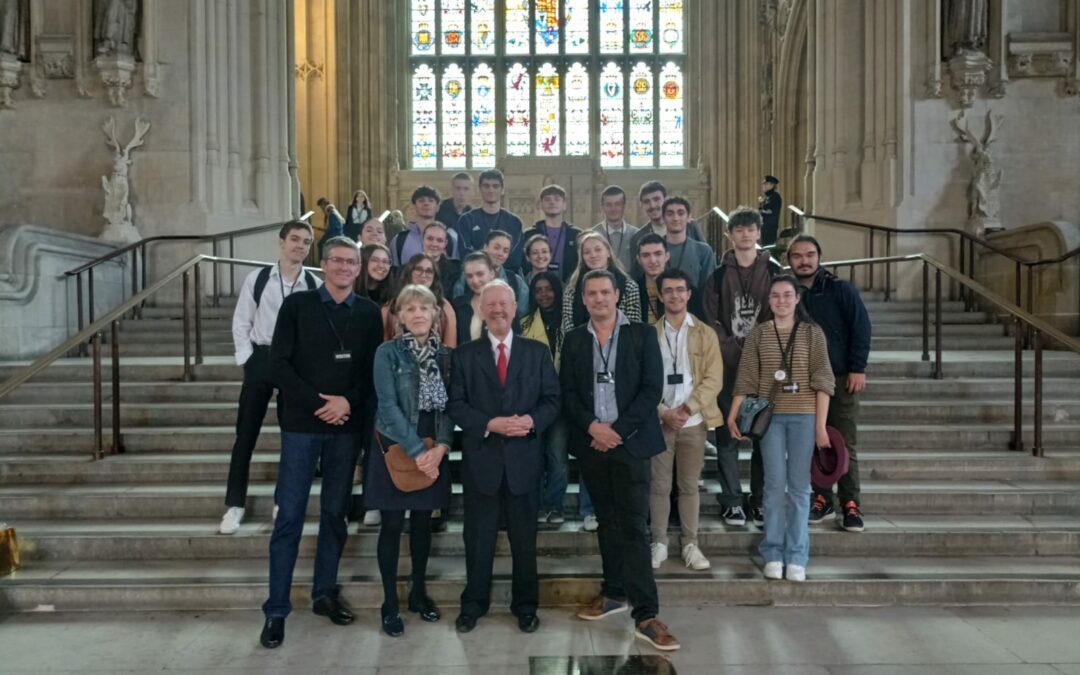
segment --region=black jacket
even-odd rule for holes
[[[334,310],[325,309],[321,289],[294,293],[286,298],[279,312],[270,352],[273,382],[279,387],[278,414],[281,430],[289,432],[314,433],[359,433],[364,420],[374,411],[374,392],[372,374],[375,350],[382,341],[383,327],[379,308],[367,298],[353,296],[352,305]],[[315,417],[314,412],[326,403],[318,394],[345,396],[353,411],[348,422],[339,426],[330,425]],[[346,362],[336,360],[334,353],[340,351],[340,345],[330,325],[330,315],[352,359]]]
[[[663,380],[663,366],[655,328],[642,322],[620,325],[614,372],[618,416],[611,428],[623,438],[623,444],[608,452],[615,458],[647,459],[666,450],[656,407],[662,398]],[[560,374],[563,396],[563,413],[569,422],[568,449],[576,456],[595,451],[590,446],[591,439],[587,431],[590,424],[596,420],[594,391],[595,371],[593,364],[593,337],[586,324],[573,329],[564,337],[561,357]]]
[[[838,278],[823,268],[819,269],[811,286],[802,293],[801,302],[813,319],[825,333],[830,361],[834,374],[865,373],[870,349],[871,324],[864,304],[856,288],[848,282]]]
[[[538,490],[542,479],[544,460],[542,433],[554,423],[560,413],[560,392],[558,379],[548,348],[541,343],[515,334],[512,341],[505,386],[499,382],[490,342],[486,337],[461,345],[455,350],[452,362],[448,410],[452,419],[462,429],[463,479],[466,489],[475,489],[486,495],[496,495],[505,480],[512,494],[521,495]],[[484,435],[491,418],[511,415],[531,415],[535,431],[524,437],[506,437],[493,433]]]

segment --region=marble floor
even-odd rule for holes
[[[263,650],[256,642],[262,616],[253,611],[132,613],[33,613],[0,615],[0,670],[6,675],[29,673],[358,673],[362,675],[468,675],[566,673],[574,669],[551,670],[552,657],[602,655],[657,655],[655,651],[634,639],[627,614],[586,625],[564,609],[542,609],[540,632],[523,636],[505,610],[494,610],[470,635],[458,636],[452,628],[453,608],[446,608],[450,618],[432,626],[407,617],[406,636],[395,640],[378,633],[376,612],[365,612],[353,626],[339,627],[303,611],[288,619],[285,645],[274,651]],[[645,669],[592,670],[588,673],[659,673],[736,675],[1080,675],[1080,607],[1013,606],[925,608],[895,607],[863,608],[682,607],[665,610],[662,617],[685,645],[666,662],[648,658]]]

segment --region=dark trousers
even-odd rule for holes
[[[717,475],[722,489],[718,499],[724,508],[743,507],[743,499],[738,461],[739,449],[739,442],[731,438],[726,426],[716,427],[717,461]],[[750,472],[750,493],[747,504],[752,508],[761,508],[764,480],[764,475],[759,441],[752,441],[752,450]],[[737,367],[729,367],[725,364],[723,388],[718,398],[719,406],[726,421],[732,406],[734,385],[737,373]]]
[[[531,492],[521,495],[512,495],[504,476],[502,487],[496,495],[485,495],[466,486],[464,490],[464,535],[467,582],[461,597],[461,613],[476,617],[483,616],[489,610],[492,572],[500,517],[504,515],[512,557],[511,612],[518,616],[537,613],[539,598],[536,539],[539,502],[539,485]]]
[[[260,433],[275,388],[269,378],[269,346],[255,346],[253,354],[243,365],[244,377],[238,405],[236,428],[236,436],[232,450],[225,502],[226,507],[245,507],[249,480],[249,471],[252,454]]]
[[[849,468],[847,473],[839,478],[837,485],[839,503],[841,507],[849,501],[854,501],[858,506],[861,496],[860,491],[861,487],[856,450],[857,438],[857,427],[860,408],[859,393],[848,393],[846,386],[846,375],[836,375],[836,391],[830,402],[827,424],[838,429],[844,438],[849,455]],[[833,491],[831,487],[821,488],[813,486],[814,494],[822,494],[831,504]]]
[[[270,560],[269,597],[262,607],[266,617],[285,617],[291,612],[290,591],[308,503],[317,465],[322,466],[322,486],[320,500],[320,517],[315,560],[312,599],[338,595],[337,576],[340,558],[347,538],[346,517],[350,501],[353,477],[360,440],[356,434],[314,434],[281,431],[282,448],[275,496],[279,510],[269,545]]]
[[[405,510],[381,510],[382,521],[377,544],[377,556],[384,593],[384,601],[380,611],[383,617],[399,614],[399,604],[397,594],[398,566],[401,540],[405,525]],[[431,525],[431,510],[411,510],[409,536],[412,567],[410,597],[420,600],[426,597],[426,572],[432,542]]]
[[[598,537],[603,569],[603,581],[601,592],[605,597],[619,601],[630,600],[634,621],[640,622],[657,616],[659,609],[658,594],[651,564],[649,521],[649,494],[651,474],[651,460],[630,458],[621,446],[607,453],[584,448],[578,455],[581,472],[592,500],[599,526]],[[610,453],[620,453],[618,458]]]

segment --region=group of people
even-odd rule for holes
[[[733,247],[718,261],[692,216],[691,204],[653,180],[642,185],[637,198],[650,221],[639,228],[625,221],[627,193],[612,185],[600,195],[604,221],[585,231],[566,222],[567,193],[557,185],[546,186],[537,199],[543,217],[526,230],[520,218],[501,206],[505,177],[495,169],[478,176],[482,207],[470,209],[471,176],[454,175],[450,199],[423,185],[411,195],[413,218],[387,242],[379,240],[364,193],[357,196],[360,244],[343,234],[319,241],[323,282],[302,268],[315,236],[306,221],[291,221],[280,232],[281,257],[275,265],[251,273],[240,292],[233,327],[237,361],[245,370],[221,533],[236,533],[243,522],[250,456],[275,388],[282,443],[270,550],[270,586],[261,641],[268,648],[282,644],[295,562],[313,480],[321,472],[320,517],[312,595],[313,611],[342,626],[354,620],[336,585],[356,465],[361,459],[365,523],[380,525],[376,555],[383,583],[382,630],[393,637],[404,633],[397,591],[400,543],[408,516],[411,569],[407,608],[429,622],[441,616],[424,588],[435,514],[451,507],[450,454],[456,426],[461,433],[466,583],[455,627],[465,634],[488,612],[497,531],[506,527],[513,560],[511,610],[524,633],[539,627],[536,537],[540,524],[564,523],[571,454],[581,475],[577,508],[585,530],[596,531],[604,570],[600,593],[577,614],[588,621],[631,610],[637,637],[662,650],[679,649],[679,642],[661,621],[654,571],[668,558],[672,504],[679,515],[681,560],[693,571],[711,568],[698,538],[700,492],[710,431],[714,434],[723,521],[736,528],[752,522],[765,531],[759,550],[766,578],[802,581],[808,564],[808,525],[835,513],[843,530],[862,531],[855,443],[859,393],[864,386],[871,327],[857,290],[820,267],[821,247],[813,237],[799,234],[788,247],[789,275],[760,247],[762,212],[742,206],[731,213],[727,233]],[[737,415],[745,397],[768,398],[775,410],[767,433],[752,442],[750,494],[744,497],[739,477],[738,448],[748,442]],[[810,462],[814,448],[830,445],[829,425],[846,439],[851,469],[839,481],[839,506],[829,486],[810,486]]]

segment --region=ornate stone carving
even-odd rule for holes
[[[999,195],[1003,172],[997,168],[989,151],[990,147],[996,140],[995,133],[1002,123],[1002,118],[993,116],[991,111],[987,110],[985,130],[981,138],[971,132],[968,126],[964,111],[960,112],[957,117],[950,122],[957,135],[958,141],[972,146],[970,154],[973,167],[972,178],[968,187],[968,227],[976,234],[980,236],[989,231],[1003,229],[999,219],[1000,201]]]
[[[992,67],[992,63],[988,56],[982,52],[966,49],[962,49],[949,59],[948,64],[952,88],[958,93],[962,107],[967,108],[972,106],[976,95],[979,90],[985,87],[988,73]]]
[[[296,78],[302,81],[307,81],[313,79],[323,79],[325,72],[324,64],[314,62],[309,59],[302,62],[297,63],[295,67]]]
[[[94,0],[94,55],[99,56],[116,56],[120,55],[134,57],[137,47],[137,39],[139,31],[140,4],[139,0]]]
[[[1068,77],[1074,56],[1071,36],[1067,33],[1012,33],[1008,39],[1008,67],[1010,77]]]
[[[130,56],[118,55],[114,56],[100,56],[95,59],[94,63],[99,72],[101,80],[105,86],[111,103],[115,107],[124,107],[127,103],[127,90],[131,88],[135,64],[134,58]]]
[[[22,63],[12,55],[4,53],[0,53],[0,109],[12,109],[15,107],[12,92],[20,87],[20,74],[22,67]]]
[[[136,120],[134,136],[122,149],[115,132],[115,118],[111,117],[102,127],[106,135],[108,145],[114,149],[113,169],[111,178],[102,177],[102,184],[105,194],[104,216],[106,221],[106,226],[100,238],[104,240],[126,242],[137,241],[141,238],[133,223],[130,201],[129,169],[132,163],[131,151],[143,144],[143,140],[150,127],[150,123],[140,118]]]

